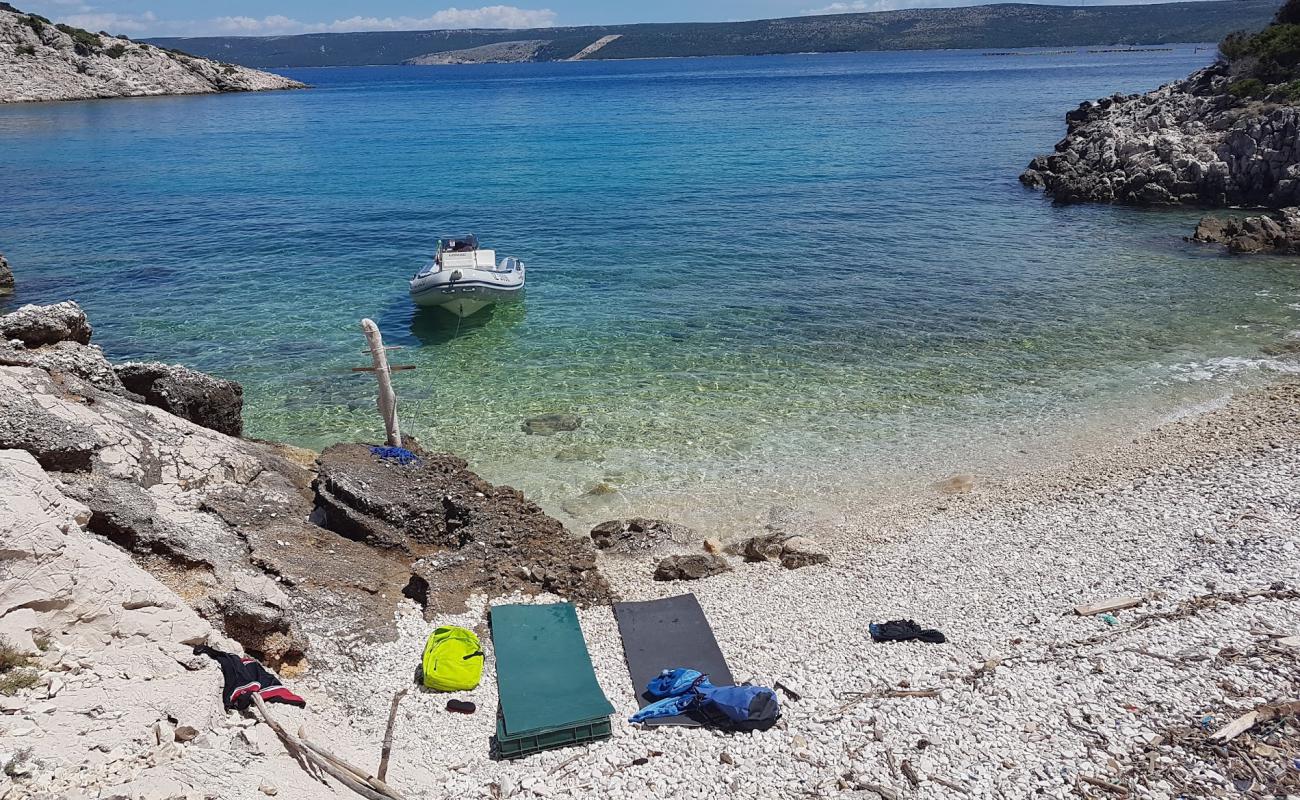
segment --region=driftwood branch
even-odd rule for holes
[[[1091,604],[1075,606],[1075,613],[1080,616],[1089,616],[1121,610],[1134,607],[1144,602],[1144,598],[1137,596],[1122,596],[1108,599]]]
[[[381,751],[381,757],[376,777],[381,781],[386,779],[387,772],[391,751],[397,712],[400,702],[407,690],[403,689],[395,694],[392,700]]]
[[[252,693],[252,699],[263,719],[284,743],[294,757],[307,762],[333,777],[352,791],[370,800],[404,800],[400,794],[383,782],[368,775],[301,736],[295,736],[287,731],[270,712],[258,693]]]
[[[379,328],[373,321],[367,318],[362,320],[361,325],[367,339],[374,362],[374,370],[379,386],[379,408],[385,424],[388,445],[392,447],[400,447],[402,442],[397,413],[396,400],[391,381],[391,373]]]
[[[1079,775],[1080,780],[1088,784],[1114,793],[1126,795],[1130,794],[1130,790],[1124,786],[1099,778],[1087,775]]]

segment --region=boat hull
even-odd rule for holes
[[[479,270],[456,270],[436,273],[411,281],[410,296],[415,304],[422,307],[437,307],[463,318],[469,316],[497,303],[515,301],[521,296],[524,288],[524,278],[521,271],[505,274]]]

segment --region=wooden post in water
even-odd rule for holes
[[[386,429],[388,446],[401,448],[402,442],[397,412],[396,399],[391,380],[391,373],[379,328],[373,320],[366,318],[361,323],[373,358],[374,370],[379,386],[378,404]]]

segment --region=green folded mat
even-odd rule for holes
[[[567,603],[544,605],[493,605],[490,618],[500,705],[497,729],[497,753],[503,758],[514,758],[551,748],[609,737],[611,731],[609,717],[614,710],[598,684],[573,604]]]

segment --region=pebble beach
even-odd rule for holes
[[[1208,735],[1257,705],[1299,696],[1300,502],[1300,384],[1288,383],[1236,397],[1221,407],[1173,421],[1122,446],[1074,459],[1056,468],[947,495],[934,491],[888,507],[861,509],[856,523],[810,532],[831,554],[831,564],[787,571],[776,564],[736,564],[733,572],[688,584],[650,582],[653,561],[609,558],[600,565],[624,599],[648,599],[692,591],[698,596],[737,679],[782,686],[783,720],[768,732],[730,735],[695,729],[638,729],[623,722],[636,706],[611,609],[587,608],[579,615],[601,685],[616,709],[613,740],[498,764],[487,757],[495,699],[490,653],[482,686],[467,695],[481,710],[469,717],[444,712],[442,697],[412,692],[399,715],[393,775],[413,796],[796,797],[1107,797],[1235,797],[1245,787],[1297,787],[1295,727],[1246,734],[1247,755],[1193,755]],[[393,643],[364,645],[341,641],[303,688],[319,693],[317,709],[348,720],[362,739],[379,740],[392,693],[406,684],[429,627],[412,608]],[[946,644],[871,643],[867,623],[907,617],[946,633]],[[1118,596],[1141,598],[1141,604],[1103,616],[1076,615],[1074,607]],[[475,598],[466,613],[437,620],[484,630],[485,598]]]

